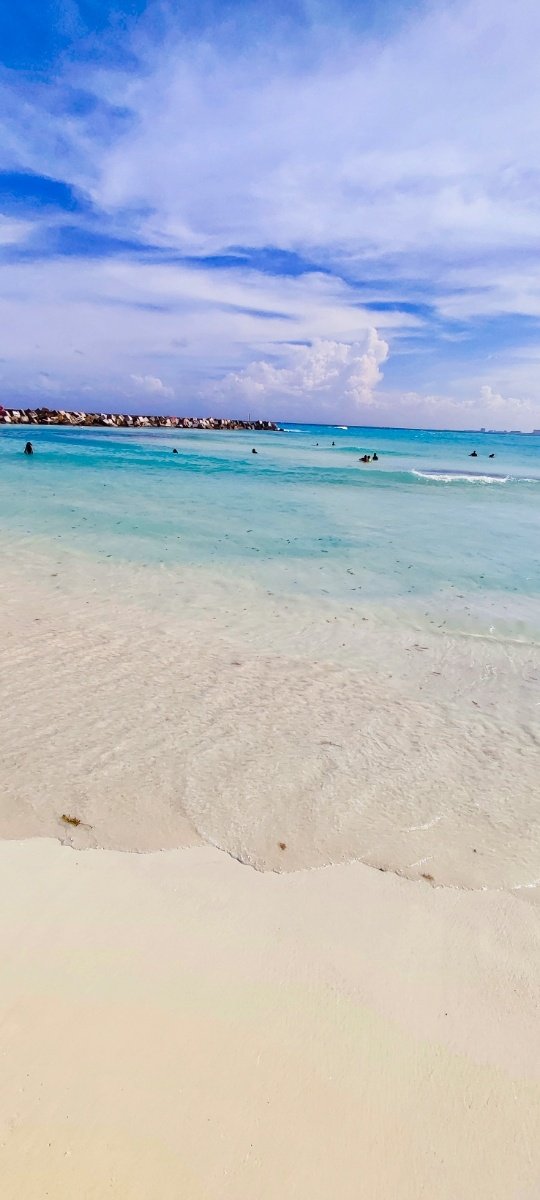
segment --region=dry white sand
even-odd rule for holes
[[[540,1192],[540,1040],[539,1036],[540,914],[537,908],[504,893],[467,893],[411,882],[355,864],[289,874],[257,873],[210,847],[145,855],[73,850],[49,839],[0,844],[0,939],[1,983],[0,1168],[2,1200],[103,1200],[254,1200],[359,1200],[536,1200]]]

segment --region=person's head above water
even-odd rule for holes
[[[476,450],[474,450],[468,455],[471,457],[477,457],[477,453]]]
[[[31,442],[27,441],[24,448],[24,454],[27,455],[32,455],[34,451],[33,450],[33,446]]]
[[[174,454],[178,454],[178,452],[177,448],[173,448],[172,453]]]
[[[252,454],[256,454],[259,452],[254,448],[252,448]]]

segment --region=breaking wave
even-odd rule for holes
[[[417,469],[413,469],[412,474],[417,477],[431,481],[444,483],[459,482],[494,484],[504,484],[510,481],[512,477],[508,475],[479,472],[453,470]]]

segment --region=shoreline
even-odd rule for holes
[[[168,572],[93,562],[52,546],[39,557],[31,546],[23,556],[6,542],[0,594],[3,634],[0,675],[5,701],[0,721],[4,793],[11,798],[2,815],[0,834],[12,838],[63,835],[75,845],[147,851],[207,843],[258,869],[288,874],[311,867],[355,861],[409,878],[470,889],[517,889],[530,904],[539,901],[534,737],[528,726],[538,660],[536,647],[509,647],[436,635],[422,636],[422,654],[412,630],[379,626],[375,620],[292,606],[289,613],[268,598],[261,614],[257,591],[232,596],[222,580],[200,571]],[[474,662],[475,683],[464,711],[462,685]],[[63,813],[82,822],[69,830],[60,823]]]
[[[540,1169],[540,926],[535,755],[532,728],[539,649],[416,630],[371,611],[268,594],[256,584],[212,569],[102,559],[52,535],[6,535],[1,540],[3,569],[0,584],[1,653],[0,988],[0,1168],[5,1200],[102,1200],[278,1200],[357,1200],[360,1193],[376,1200],[537,1200]]]

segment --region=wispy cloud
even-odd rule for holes
[[[33,227],[33,222],[13,219],[4,215],[0,215],[0,246],[21,246],[31,234]]]

